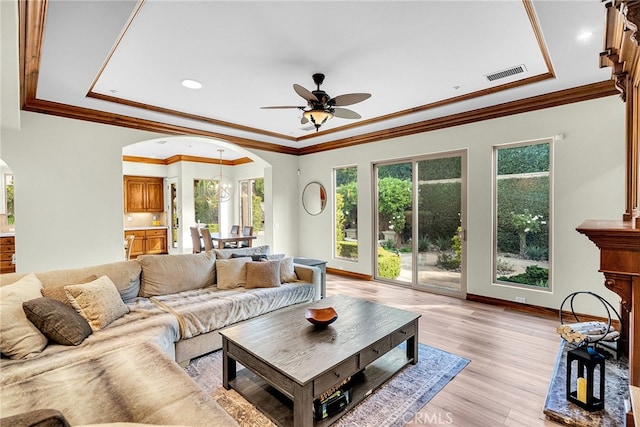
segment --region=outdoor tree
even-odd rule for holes
[[[353,224],[357,223],[356,213],[357,215],[357,182],[353,181],[337,187],[337,194],[341,196],[342,201],[342,205],[339,209],[336,205],[336,213],[340,212],[343,216],[343,224]]]
[[[520,243],[519,248],[520,255],[524,256],[526,252],[526,240],[527,234],[535,234],[541,231],[541,224],[545,224],[541,216],[531,214],[526,208],[523,213],[517,214],[512,212],[512,224],[518,235]]]
[[[336,243],[344,240],[343,231],[345,219],[343,211],[344,207],[343,197],[341,193],[337,193],[336,196],[336,202],[335,200],[336,206],[335,221],[336,231],[335,229],[336,235]]]
[[[378,190],[379,194],[378,201],[378,209],[384,219],[390,223],[390,227],[400,237],[405,227],[405,211],[411,207],[411,200],[412,196],[411,187],[411,182],[406,180],[390,177],[386,177],[378,180]]]

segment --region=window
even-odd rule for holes
[[[534,142],[494,146],[495,195],[494,200],[494,248],[493,252],[494,266],[493,270],[495,283],[512,284],[547,289],[551,287],[550,243],[551,217],[550,207],[552,182],[552,139]]]
[[[6,220],[8,225],[15,225],[14,202],[14,195],[13,174],[4,174],[4,185],[6,205],[5,204]]]
[[[345,167],[334,169],[334,184],[335,192],[334,196],[336,241],[335,246],[335,257],[354,261],[358,259],[358,241],[357,237],[358,233],[357,222],[357,167]]]
[[[239,181],[240,195],[240,227],[253,226],[253,233],[257,234],[264,229],[264,178],[243,180]]]
[[[194,198],[195,218],[197,223],[206,224],[210,231],[215,232],[219,232],[219,215],[218,217],[219,201],[218,196],[215,190],[217,181],[213,180],[194,180]]]

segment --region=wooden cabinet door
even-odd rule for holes
[[[15,265],[13,262],[13,257],[15,253],[15,237],[11,236],[0,238],[0,274],[15,272]]]
[[[145,251],[146,254],[167,254],[167,229],[162,229],[160,230],[146,230]]]
[[[164,212],[163,185],[163,178],[142,177],[130,176],[125,176],[124,179],[125,212]]]
[[[145,212],[146,208],[146,189],[147,187],[145,179],[138,179],[134,177],[125,177],[124,183],[125,187],[124,191],[125,195],[125,212]]]
[[[147,200],[146,211],[151,212],[164,212],[163,199],[163,181],[162,177],[157,179],[151,179],[147,182],[146,189],[146,198]]]

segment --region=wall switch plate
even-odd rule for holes
[[[524,297],[515,297],[515,302],[522,303],[526,303],[526,298]]]
[[[131,216],[127,216],[127,221],[130,221],[128,222],[132,221],[132,217]]]

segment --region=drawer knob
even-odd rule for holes
[[[372,349],[375,354],[380,354],[380,351],[377,349]]]
[[[335,375],[338,379],[340,377],[340,373],[338,372],[334,372]]]

